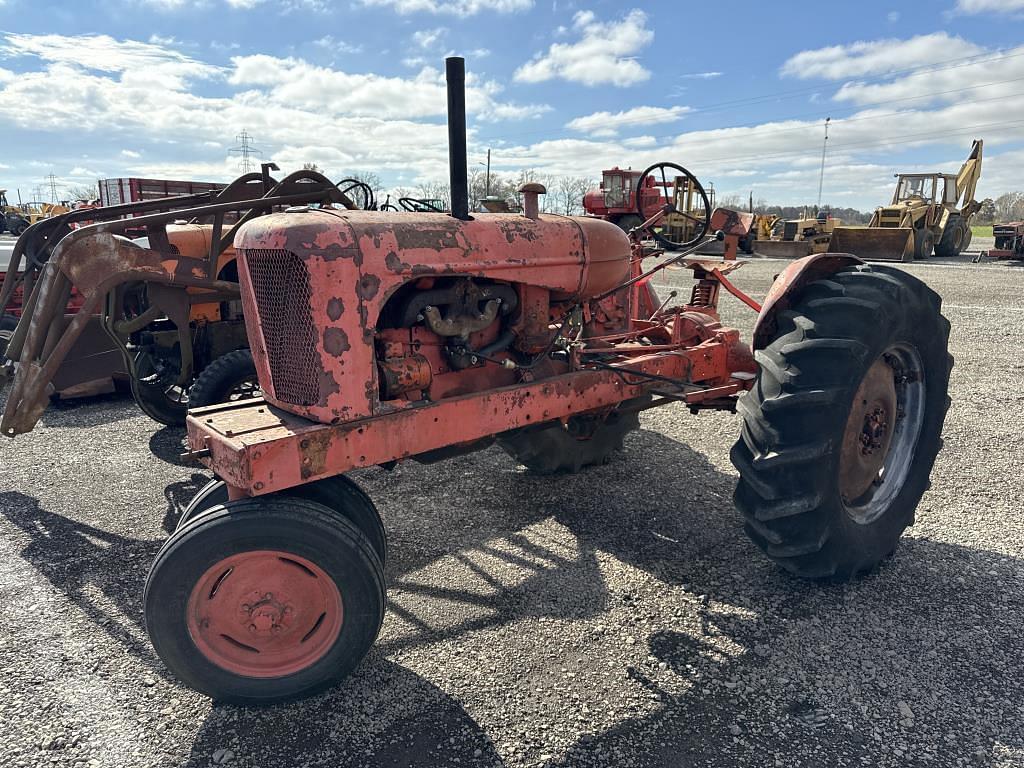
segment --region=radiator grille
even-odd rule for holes
[[[314,405],[319,399],[319,380],[322,367],[317,351],[315,331],[310,312],[311,291],[307,269],[299,257],[286,250],[252,249],[244,253],[250,277],[276,396],[282,401],[305,406]]]

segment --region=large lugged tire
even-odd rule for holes
[[[255,397],[259,392],[258,378],[250,349],[239,349],[225,354],[212,361],[196,378],[189,392],[188,405],[189,409]]]
[[[387,539],[384,525],[375,506],[365,492],[352,480],[343,474],[283,490],[280,495],[292,496],[321,504],[354,523],[369,542],[383,564],[387,563]],[[201,488],[185,508],[176,526],[176,530],[183,528],[192,520],[207,511],[228,502],[228,491],[224,480],[214,479]]]
[[[742,435],[730,454],[740,476],[734,500],[745,521],[746,532],[769,557],[799,576],[849,578],[871,569],[894,551],[928,484],[949,402],[947,391],[952,358],[947,354],[949,323],[940,313],[941,298],[919,280],[893,267],[858,265],[806,286],[791,309],[779,313],[777,335],[755,355],[761,369],[755,387],[738,402],[743,418]]]
[[[575,473],[588,466],[605,463],[615,451],[622,448],[624,438],[630,432],[639,428],[638,410],[626,407],[604,416],[583,415],[571,417],[566,424],[559,421],[510,432],[498,437],[498,443],[508,454],[534,472],[542,474]]]
[[[962,220],[961,216],[955,214],[950,216],[940,238],[939,242],[935,244],[934,253],[936,257],[957,257],[964,249],[967,229]]]
[[[157,556],[146,582],[144,605],[147,632],[160,658],[181,681],[217,700],[241,704],[261,704],[310,695],[343,680],[367,654],[379,631],[386,607],[383,568],[375,551],[352,523],[319,504],[296,498],[272,496],[234,501],[210,510],[170,536]]]

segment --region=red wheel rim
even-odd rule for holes
[[[307,668],[324,656],[337,639],[343,623],[343,604],[340,592],[332,579],[315,563],[289,552],[269,550],[260,550],[236,554],[219,561],[208,569],[192,588],[187,607],[187,627],[194,644],[209,661],[230,672],[248,677],[265,678],[286,676]]]

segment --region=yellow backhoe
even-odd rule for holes
[[[865,260],[906,261],[927,258],[933,254],[942,257],[957,256],[967,248],[971,239],[970,221],[981,205],[974,197],[982,166],[982,140],[975,140],[970,154],[957,174],[934,173],[897,175],[898,182],[891,205],[876,209],[867,227],[838,227],[834,229],[829,247],[830,253],[851,253]]]

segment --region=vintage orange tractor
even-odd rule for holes
[[[948,323],[940,313],[940,298],[919,280],[895,268],[865,265],[852,256],[821,254],[792,263],[777,279],[762,305],[729,282],[736,260],[694,260],[689,253],[710,238],[735,238],[750,228],[744,213],[704,210],[698,236],[669,258],[602,219],[538,214],[539,184],[523,187],[524,213],[468,213],[462,59],[447,61],[452,212],[404,213],[303,206],[249,220],[235,236],[244,313],[263,398],[194,409],[187,420],[190,454],[218,475],[192,502],[151,566],[144,601],[148,633],[159,655],[180,680],[223,701],[258,703],[305,695],[345,678],[368,652],[385,617],[385,528],[369,498],[344,473],[357,468],[442,459],[497,443],[528,468],[542,472],[574,471],[605,460],[637,425],[640,410],[666,405],[742,412],[741,436],[731,454],[740,476],[735,498],[748,534],[776,563],[801,576],[847,578],[870,569],[893,552],[928,484],[948,403]],[[717,303],[723,288],[760,312],[751,346],[719,321]],[[683,303],[657,298],[649,278],[668,264],[682,264],[694,272],[693,290]],[[645,224],[675,212],[667,202]],[[664,169],[700,182],[682,168],[666,164]],[[23,359],[16,376],[31,370],[32,359]],[[663,257],[645,270],[645,259]]]

